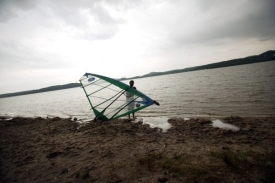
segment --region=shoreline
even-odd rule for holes
[[[152,128],[147,124],[140,122],[130,122],[124,118],[107,122],[92,122],[82,125],[70,119],[57,118],[30,118],[16,117],[8,121],[0,120],[1,182],[114,182],[236,182],[271,182],[275,180],[275,117],[242,117],[232,116],[230,117],[219,117],[223,122],[240,127],[239,131],[228,130],[212,127],[211,122],[212,117],[197,117],[186,120],[182,118],[173,118],[168,120],[172,127],[165,132],[158,128]]]
[[[275,118],[275,114],[263,115],[247,115],[243,114],[243,115],[238,114],[234,115],[213,115],[199,114],[173,115],[174,116],[168,115],[161,116],[159,115],[155,116],[153,115],[147,116],[144,114],[141,116],[136,116],[141,118],[146,117],[166,117],[170,119],[171,118],[186,118],[184,117],[191,118],[225,118],[231,116],[240,116],[243,118]],[[38,117],[44,118],[48,118],[59,117],[63,119],[72,118],[79,116],[77,115],[63,115],[65,116],[59,115],[0,115],[0,119],[3,118],[40,118]],[[85,116],[85,120],[87,118],[94,118],[94,116]],[[127,119],[122,117],[118,119]]]

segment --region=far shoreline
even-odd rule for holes
[[[157,72],[153,72],[140,76],[131,77],[127,78],[123,78],[117,79],[117,80],[121,81],[133,79],[139,79],[158,76],[174,74],[196,71],[198,71],[212,69],[227,68],[225,67],[240,66],[250,64],[254,64],[259,63],[275,61],[275,52],[274,50],[270,50],[258,55],[256,55],[248,56],[244,58],[240,58],[224,61],[217,62],[204,65],[189,67],[189,68],[170,70],[171,71]],[[58,91],[58,90],[74,88],[78,87],[82,87],[80,83],[67,83],[69,84],[58,85],[46,87],[44,88],[31,90],[16,92],[0,94],[0,98],[5,98],[9,97],[25,95],[53,91]]]

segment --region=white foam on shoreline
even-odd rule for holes
[[[215,119],[213,120],[212,121],[212,126],[215,127],[223,129],[235,131],[239,131],[240,129],[240,128],[230,124],[224,123],[220,120],[219,119]]]
[[[9,121],[13,119],[14,118],[0,118],[0,121]]]
[[[163,132],[167,132],[168,129],[171,128],[171,124],[167,122],[169,118],[167,117],[141,117],[143,118],[138,118],[134,121],[136,122],[141,121],[146,124],[149,124],[151,128],[157,128],[155,127],[161,128]]]

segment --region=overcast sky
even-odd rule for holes
[[[258,54],[268,50],[275,50],[275,0],[158,0],[43,0],[0,0],[0,94],[40,88],[55,85],[76,82],[86,72],[95,73],[115,78],[130,77],[146,74],[153,71],[164,71],[178,69]]]

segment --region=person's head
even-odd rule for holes
[[[132,79],[129,83],[131,87],[134,86],[134,81]]]

